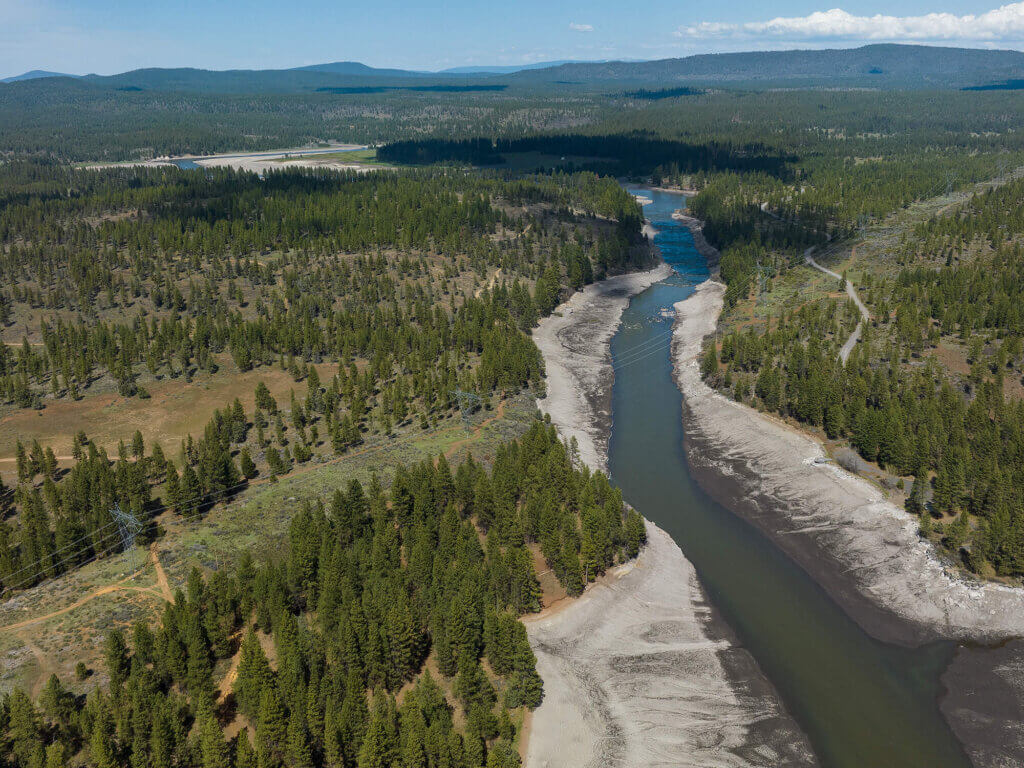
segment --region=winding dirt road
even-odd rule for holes
[[[840,350],[839,355],[840,360],[845,364],[852,350],[862,335],[864,323],[870,319],[870,313],[860,298],[850,280],[845,280],[845,291],[858,308],[862,318]],[[818,246],[810,246],[805,250],[803,255],[806,263],[813,268],[838,280],[844,280],[841,275],[819,264],[811,255]],[[855,252],[856,246],[852,251]]]
[[[864,322],[870,320],[870,314],[867,308],[861,300],[850,280],[845,280],[845,291],[854,302],[860,311],[862,318],[840,350],[839,359],[845,364],[853,348],[862,335]],[[844,280],[841,275],[819,264],[811,255],[819,246],[813,245],[804,250],[803,256],[807,265],[838,280]],[[781,217],[769,209],[766,201],[760,204],[760,210],[767,215],[779,221],[784,221]],[[827,236],[826,244],[832,240],[832,235]],[[818,230],[805,229],[821,234]],[[857,251],[855,245],[853,252]]]
[[[101,596],[117,592],[128,591],[143,593],[159,599],[165,599],[163,594],[152,588],[131,585],[124,583],[136,576],[142,570],[139,569],[116,583],[104,586],[90,592],[67,606],[50,613],[0,627],[0,632],[16,630],[31,626],[65,614],[80,607]]]

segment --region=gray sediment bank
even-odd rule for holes
[[[900,629],[888,633],[880,626],[872,632],[896,641],[915,643],[933,636],[991,642],[1024,634],[1024,590],[967,578],[947,568],[918,534],[917,520],[889,501],[874,485],[828,461],[820,443],[794,428],[725,397],[701,381],[698,359],[703,338],[715,330],[725,287],[711,280],[699,286],[691,298],[679,303],[672,347],[677,380],[687,409],[687,435],[710,449],[691,456],[695,464],[716,465],[721,473],[731,475],[744,484],[750,510],[757,516],[771,514],[777,534],[785,533],[784,540],[807,539],[833,562],[825,564],[815,552],[816,569],[840,572],[848,586],[882,608],[916,625],[909,637]],[[834,588],[844,591],[836,580]]]
[[[647,522],[648,543],[635,562],[624,564],[559,612],[525,621],[545,687],[545,700],[534,714],[526,761],[527,768],[642,767],[688,768],[815,765],[805,740],[754,667],[743,667],[748,679],[733,681],[722,661],[723,654],[736,655],[729,638],[706,631],[711,611],[693,568],[667,533]]]
[[[538,401],[538,407],[549,415],[565,440],[576,439],[581,460],[590,468],[607,472],[607,444],[611,426],[611,388],[613,375],[609,345],[630,298],[671,274],[669,265],[661,264],[652,270],[621,275],[587,286],[557,308],[556,312],[543,320],[533,332],[533,338],[543,356],[546,376],[546,397]]]
[[[917,521],[887,500],[875,486],[827,461],[823,449],[814,439],[774,418],[726,398],[703,383],[698,369],[702,339],[714,331],[723,305],[724,285],[708,280],[687,300],[677,304],[672,352],[677,382],[683,397],[687,453],[696,479],[719,501],[757,525],[812,576],[868,633],[882,640],[913,646],[938,637],[964,641],[943,680],[948,692],[941,702],[942,710],[977,766],[1020,765],[1024,759],[1024,729],[1021,724],[1024,683],[1024,643],[1013,641],[993,650],[976,644],[993,644],[1024,635],[1024,590],[970,579],[946,567],[917,533]]]
[[[558,611],[527,620],[527,629],[545,685],[545,700],[535,712],[526,753],[527,768],[690,766],[814,766],[816,762],[806,738],[783,708],[774,689],[711,606],[692,566],[667,533],[647,522],[649,543],[635,562],[621,566]],[[667,276],[671,269],[664,264],[654,270],[613,278],[577,294],[533,333],[544,356],[548,382],[546,398],[538,402],[565,439],[576,439],[581,460],[592,468],[606,471],[613,375],[609,344],[630,297]]]

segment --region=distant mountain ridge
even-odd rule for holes
[[[468,65],[433,71],[373,67],[356,61],[342,61],[296,67],[282,70],[208,70],[189,68],[144,68],[108,76],[92,75],[83,76],[38,69],[5,78],[0,78],[0,84],[49,77],[62,77],[99,79],[104,78],[122,78],[129,75],[159,71],[174,72],[202,72],[226,75],[230,73],[287,72],[309,72],[358,77],[442,77],[447,75],[510,74],[521,71],[554,67],[566,64],[587,63],[582,60],[556,60],[517,65]]]
[[[563,65],[548,69],[515,73],[510,80],[522,82],[546,82],[725,83],[738,81],[759,82],[772,81],[784,85],[789,81],[811,81],[822,84],[878,85],[884,87],[961,87],[1024,76],[1024,53],[1018,51],[956,48],[897,44],[876,44],[849,49],[798,50],[709,54],[642,62],[613,62]]]
[[[72,76],[37,70],[2,81],[9,84],[55,77],[76,77],[77,81],[108,89],[209,93],[294,93],[323,92],[348,93],[425,84],[466,83],[475,78],[484,83],[523,87],[564,88],[574,86],[612,89],[626,84],[641,87],[661,86],[808,87],[949,88],[977,88],[1024,79],[1024,55],[1021,51],[954,48],[915,45],[881,44],[848,49],[797,50],[710,54],[650,61],[546,62],[515,67],[494,66],[460,67],[437,72],[372,67],[358,62],[344,61],[277,70],[208,70],[192,68],[148,68],[107,76],[96,75]]]
[[[589,62],[581,60],[556,60],[519,65],[481,65],[475,66],[471,65],[449,68],[440,71],[436,74],[511,74],[522,71],[551,68],[567,64],[596,63],[601,62]]]
[[[58,77],[76,77],[76,76],[63,73],[54,72],[43,70],[32,70],[22,74],[0,79],[0,83],[9,83],[43,78]]]

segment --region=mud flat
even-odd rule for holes
[[[635,562],[624,564],[588,588],[584,595],[525,622],[545,686],[545,700],[534,713],[525,754],[527,768],[592,768],[790,766],[816,766],[808,741],[780,704],[776,692],[710,605],[692,566],[668,534],[647,522],[648,543]],[[606,472],[613,372],[609,344],[630,297],[670,274],[670,267],[663,265],[651,271],[608,279],[577,294],[533,333],[547,367],[547,396],[538,402],[565,439],[576,438],[582,462]]]
[[[973,580],[947,568],[918,534],[917,521],[887,500],[875,486],[828,461],[819,442],[783,423],[720,395],[702,382],[698,364],[703,337],[714,331],[723,305],[724,285],[707,280],[688,299],[677,304],[672,348],[676,379],[683,396],[687,451],[696,478],[719,500],[760,527],[799,564],[873,637],[911,647],[941,637],[965,642],[942,680],[949,691],[942,701],[942,710],[977,766],[1019,765],[1024,753],[1024,729],[1020,726],[1024,686],[1024,643],[1013,641],[996,648],[983,647],[1024,635],[1024,590]]]

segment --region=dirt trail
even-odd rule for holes
[[[65,614],[85,604],[98,597],[116,592],[127,591],[137,592],[150,595],[164,600],[164,595],[152,588],[126,584],[126,582],[135,577],[142,570],[139,569],[116,583],[104,586],[90,592],[67,606],[47,614],[0,627],[0,631],[7,631],[16,630],[31,626]]]
[[[478,288],[474,297],[479,298],[485,290],[493,290],[498,281],[501,277],[503,273],[503,269],[499,267],[495,273],[487,282],[485,285]]]
[[[452,444],[445,453],[445,458],[451,458],[463,447],[477,438],[482,430],[494,422],[503,418],[505,413],[505,400],[500,400],[497,406],[495,414],[474,427],[471,435]]]
[[[150,547],[150,553],[152,562],[156,573],[157,583],[165,600],[170,603],[175,603],[175,598],[169,584],[166,573],[162,566],[159,556],[158,544],[154,541]]]
[[[157,588],[134,586],[125,583],[140,573],[141,568],[116,583],[97,588],[67,606],[46,614],[0,627],[0,632],[25,628],[68,613],[99,597],[121,591],[132,591],[150,595],[172,603],[174,598],[167,576],[160,562],[157,545],[154,541],[150,548],[150,558],[156,572]],[[446,452],[446,457],[451,457],[462,447],[475,440],[486,427],[505,416],[505,399],[499,401],[495,414],[474,427],[471,435],[454,443]],[[394,442],[390,442],[362,450],[342,455],[330,461],[297,470],[281,477],[286,478],[295,477],[311,470],[362,455],[372,454],[393,446]],[[453,426],[437,430],[434,435],[460,428]],[[254,481],[249,485],[258,485],[269,481],[269,477]]]
[[[840,360],[845,364],[854,346],[862,335],[864,323],[870,320],[870,314],[867,308],[858,295],[855,288],[850,280],[846,280],[839,274],[819,264],[811,255],[818,246],[810,246],[804,252],[804,258],[806,263],[813,268],[836,279],[844,280],[846,293],[859,309],[862,318],[840,350],[839,355]],[[855,246],[851,255],[857,250]]]
[[[241,657],[241,648],[232,659],[230,666],[218,687],[218,702],[223,702],[231,692],[238,673]]]
[[[35,643],[27,633],[18,633],[18,635],[36,659],[40,667],[38,676],[32,687],[31,696],[32,700],[38,700],[50,676],[57,673],[57,667],[47,653]]]
[[[252,628],[254,619],[246,622],[242,628],[235,633],[233,637],[239,639],[239,645],[237,650],[232,659],[228,669],[218,686],[218,702],[222,703],[232,691],[233,684],[237,678],[242,653],[241,648],[241,640]]]
[[[845,280],[843,276],[819,264],[811,255],[820,245],[812,245],[805,249],[803,256],[807,265],[821,272],[838,280],[844,280],[845,288],[846,293],[859,309],[862,318],[840,350],[839,355],[840,360],[845,364],[853,348],[862,335],[864,323],[870,320],[869,312],[857,293],[851,281]],[[783,219],[769,209],[766,201],[760,204],[760,210],[776,220],[783,221]],[[827,235],[826,244],[832,241],[832,235]],[[856,248],[855,245],[851,254],[855,254]],[[818,232],[805,227],[810,231]]]

